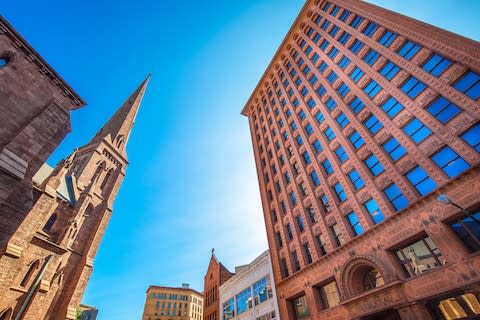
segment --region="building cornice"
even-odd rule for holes
[[[56,86],[61,89],[65,97],[67,97],[74,103],[69,109],[74,110],[80,108],[86,104],[85,102],[70,86],[40,55],[5,19],[1,14],[0,17],[0,32],[8,36],[12,41],[13,45],[22,51],[25,55],[26,59],[36,64],[40,71],[42,73]]]

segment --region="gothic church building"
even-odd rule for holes
[[[0,15],[0,118],[2,122],[0,129],[0,320],[31,320],[48,319],[55,320],[76,319],[76,312],[92,270],[94,258],[112,213],[112,206],[124,177],[128,163],[126,147],[139,107],[150,77],[146,78],[127,100],[87,144],[77,149],[54,168],[49,167],[45,162],[70,129],[70,111],[83,107],[84,102],[69,86],[9,24]]]

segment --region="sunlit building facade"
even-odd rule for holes
[[[301,11],[242,112],[249,121],[281,319],[466,319],[480,315],[480,221],[480,106],[480,43],[362,1],[352,0],[307,0]]]
[[[269,252],[267,250],[249,264],[240,266],[236,268],[235,273],[231,278],[220,286],[219,290],[220,312],[222,320],[246,320],[250,319],[259,320],[278,320],[278,306],[274,287],[274,283]]]
[[[203,295],[200,293],[188,287],[188,285],[184,285],[178,288],[174,287],[152,286],[149,287],[146,293],[146,300],[142,320],[202,320],[203,316]]]

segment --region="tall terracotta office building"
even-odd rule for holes
[[[479,171],[480,153],[480,43],[361,1],[354,0],[308,1],[304,6],[242,112],[249,119],[266,226],[279,302],[280,319],[471,319],[480,313],[480,176]]]

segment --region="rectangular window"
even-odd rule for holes
[[[249,301],[251,297],[251,289],[249,286],[248,288],[236,295],[236,305],[237,313],[238,315],[247,311],[252,307],[251,303],[249,303]]]
[[[345,31],[340,37],[338,41],[342,44],[345,45],[350,38],[352,36],[347,32]]]
[[[303,154],[303,158],[305,163],[308,164],[312,163],[311,162],[311,159],[307,151],[306,150]]]
[[[325,61],[322,61],[320,65],[318,67],[319,71],[322,73],[327,69],[328,65]]]
[[[464,171],[470,168],[470,165],[466,161],[450,148],[447,146],[442,149],[431,156],[431,158],[436,164],[439,167],[449,176],[447,177],[453,178],[457,176]]]
[[[347,159],[348,161],[348,155],[345,151],[343,147],[343,146],[340,145],[335,151],[336,154],[340,162],[344,163]]]
[[[324,39],[320,45],[321,46],[319,46],[322,51],[325,51],[328,46],[329,46],[330,42],[328,40]]]
[[[347,218],[353,231],[355,236],[362,234],[364,232],[363,228],[360,223],[359,219],[356,213],[352,211],[347,216]]]
[[[325,120],[324,116],[322,112],[318,112],[315,117],[318,123],[320,124]]]
[[[342,82],[341,86],[337,89],[337,90],[340,95],[340,96],[344,97],[350,92],[350,88],[344,83]]]
[[[379,43],[385,47],[387,47],[387,49],[396,38],[397,36],[397,34],[390,32],[392,31],[386,30],[383,34],[378,40]]]
[[[342,245],[346,242],[345,241],[338,225],[339,224],[335,224],[329,227],[333,237],[335,241],[335,243],[337,247]]]
[[[463,93],[469,97],[474,100],[477,100],[480,96],[480,75],[472,71],[469,71],[453,85],[454,88]]]
[[[331,111],[334,110],[337,105],[335,101],[330,97],[326,102],[325,104],[327,108]]]
[[[315,187],[316,186],[320,185],[320,179],[316,171],[312,171],[312,173],[310,174],[312,181]]]
[[[365,86],[364,91],[369,97],[373,99],[382,89],[382,88],[376,81],[372,80],[370,80],[370,82]]]
[[[386,64],[384,65],[380,71],[380,74],[384,76],[387,80],[391,80],[400,70],[400,67],[399,67],[395,64],[389,60],[388,60]]]
[[[283,246],[282,237],[281,239],[281,234],[278,232],[275,233],[276,237],[275,236],[276,240],[276,243],[278,248],[282,248]]]
[[[316,223],[317,221],[317,220],[314,209],[311,206],[306,208],[307,214],[307,215],[309,218],[311,223]]]
[[[443,257],[440,251],[431,238],[427,236],[418,241],[415,242],[396,251],[396,255],[406,275],[412,277],[423,273],[446,263],[446,261]]]
[[[320,142],[318,141],[320,140],[315,140],[312,144],[312,145],[318,154],[319,153],[323,150],[323,149]]]
[[[333,167],[331,165],[330,161],[327,159],[325,159],[322,163],[322,165],[327,175],[329,175],[333,173],[334,171]]]
[[[322,85],[320,85],[318,89],[316,91],[319,96],[319,97],[323,97],[324,96],[326,92],[326,88]]]
[[[339,18],[339,20],[343,21],[344,22],[346,21],[349,16],[350,16],[351,12],[345,9],[342,14]]]
[[[384,149],[388,154],[393,161],[395,161],[399,159],[404,155],[406,154],[406,151],[402,145],[393,137],[392,137],[386,141],[383,146]]]
[[[336,193],[337,197],[340,202],[345,202],[343,201],[347,200],[347,196],[345,192],[341,183],[336,183],[334,187],[334,189]]]
[[[287,236],[289,240],[293,240],[293,233],[291,227],[291,225],[289,224],[287,224],[286,227]]]
[[[377,224],[383,221],[384,220],[384,216],[380,209],[379,208],[376,202],[373,198],[371,198],[364,203],[364,206],[371,218],[374,223]]]
[[[471,252],[475,252],[480,250],[480,211],[479,211],[466,217],[453,221],[450,226],[464,244]]]
[[[408,135],[410,136],[413,141],[417,144],[418,144],[427,138],[432,133],[430,129],[424,125],[421,121],[416,118],[413,118],[407,125],[403,127],[403,131]]]
[[[391,97],[385,101],[382,105],[381,107],[383,111],[387,114],[390,119],[394,118],[398,113],[404,109],[403,105],[398,102],[395,98]]]
[[[334,38],[338,32],[340,30],[338,26],[334,25],[330,31],[329,32],[330,35]]]
[[[305,127],[306,133],[307,131],[308,136],[312,135],[314,132],[314,130],[312,126],[308,123],[307,124]]]
[[[308,243],[304,243],[303,246],[304,251],[305,255],[305,260],[306,264],[309,264],[313,262],[313,259],[311,249]]]
[[[329,20],[325,20],[321,27],[323,30],[326,30],[330,24],[330,21]]]
[[[419,194],[423,196],[429,193],[434,190],[437,186],[435,182],[428,176],[424,169],[419,166],[417,166],[405,174],[405,176],[415,188]]]
[[[462,139],[473,148],[478,152],[480,152],[480,124],[477,124],[463,133],[461,136]]]
[[[348,174],[349,178],[355,189],[356,190],[362,189],[361,188],[365,185],[363,180],[357,170],[354,169]]]
[[[372,65],[377,61],[380,56],[379,53],[372,49],[370,49],[366,55],[365,55],[363,59],[367,64]]]
[[[351,79],[356,83],[363,77],[364,73],[357,65],[350,75]]]
[[[318,291],[320,295],[323,309],[327,309],[332,308],[338,305],[339,305],[340,301],[338,289],[335,281],[333,280],[318,287]]]
[[[362,23],[363,19],[363,18],[359,16],[355,16],[355,18],[351,21],[350,26],[355,29],[357,29],[360,24]]]
[[[457,115],[461,110],[458,106],[454,104],[442,96],[441,96],[436,99],[426,108],[428,112],[443,124],[445,124]]]
[[[365,107],[365,104],[359,99],[361,98],[355,97],[350,104],[350,106],[353,112],[357,114]]]
[[[281,270],[282,276],[283,278],[287,278],[289,275],[288,267],[286,259],[282,258],[281,261]]]
[[[312,75],[310,79],[309,78],[309,83],[310,81],[311,85],[315,85],[317,83],[318,79],[315,75]]]
[[[421,47],[417,44],[409,40],[407,40],[399,49],[397,52],[398,54],[408,60],[411,60],[414,55],[419,51]]]
[[[336,56],[338,53],[339,52],[337,48],[333,47],[332,48],[328,54],[329,57],[333,60]]]
[[[293,268],[294,272],[296,272],[300,270],[300,262],[299,262],[297,254],[295,250],[291,253]]]
[[[300,232],[304,232],[305,231],[305,227],[302,217],[300,215],[296,216],[296,217],[298,228]]]
[[[326,245],[322,235],[320,234],[316,236],[315,235],[315,240],[318,246],[319,250],[319,255],[322,256],[326,255],[327,253],[326,249]]]
[[[305,295],[303,295],[299,297],[292,300],[292,303],[295,315],[295,319],[300,319],[306,317],[310,315],[309,310],[307,303],[307,301]]]
[[[384,170],[383,166],[382,165],[374,154],[372,154],[364,160],[365,165],[366,165],[373,175],[376,176],[383,172]]]
[[[406,81],[401,87],[401,90],[408,95],[411,99],[415,99],[421,92],[423,92],[426,87],[426,85],[413,76],[410,76]]]
[[[298,114],[298,115],[300,119],[300,120],[304,120],[306,117],[306,115],[304,111],[302,109]]]
[[[381,129],[383,128],[383,124],[377,119],[375,115],[371,114],[364,122],[365,127],[374,135]]]
[[[363,31],[363,35],[364,34],[369,37],[372,37],[375,32],[378,28],[378,25],[374,22],[369,22]]]
[[[315,100],[314,102],[313,98],[309,98],[309,100],[307,102],[307,106],[311,109],[313,109],[316,105]],[[307,92],[308,94],[308,91]]]
[[[396,184],[392,183],[392,184],[383,190],[384,193],[389,200],[393,207],[398,211],[408,206],[409,202],[407,198],[405,197]]]
[[[354,54],[358,54],[359,51],[363,48],[364,44],[364,43],[357,39],[351,44],[350,49]]]
[[[331,207],[327,196],[324,194],[322,194],[319,199],[323,209],[325,212],[329,212],[331,211]]]
[[[304,144],[302,137],[299,135],[297,135],[295,139],[296,139],[298,145],[300,146]]]
[[[324,132],[324,134],[326,137],[328,141],[332,141],[335,137],[335,135],[333,131],[329,126]]]
[[[292,205],[295,206],[297,205],[297,199],[295,194],[292,190],[290,193],[291,194],[289,194]]]
[[[436,53],[434,53],[422,66],[422,67],[425,71],[430,73],[434,76],[437,77],[441,75],[452,63],[451,61]]]
[[[345,128],[346,125],[350,122],[349,120],[343,112],[336,118],[337,123],[339,124],[341,128]]]
[[[314,65],[318,60],[319,58],[319,55],[316,53],[312,56],[311,60]]]
[[[327,76],[327,80],[330,84],[334,84],[333,83],[338,77],[338,75],[333,71],[331,71],[329,75]]]
[[[335,5],[330,14],[331,15],[335,17],[338,13],[340,9],[340,7],[339,7],[336,5]]]
[[[345,56],[344,57],[343,56],[339,62],[338,61],[338,65],[339,65],[341,69],[345,70],[345,68],[349,65],[350,61],[350,59]]]
[[[349,137],[349,139],[356,150],[357,149],[358,149],[365,144],[364,140],[363,139],[359,133],[358,131],[354,131]]]

